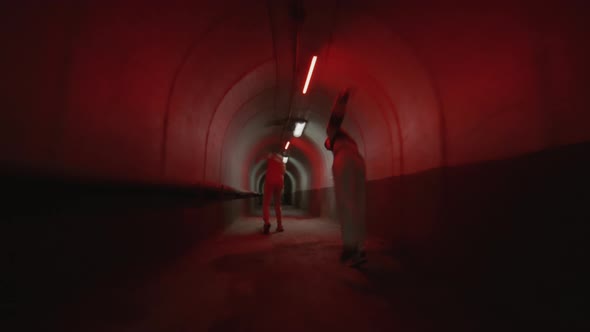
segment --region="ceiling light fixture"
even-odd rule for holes
[[[293,136],[296,137],[301,137],[303,132],[306,125],[306,122],[304,121],[302,122],[296,122],[295,127],[293,132]]]
[[[303,94],[306,94],[311,78],[316,62],[317,58],[317,56],[313,56],[310,67],[308,73],[307,77],[303,90]]]

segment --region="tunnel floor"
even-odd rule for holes
[[[203,242],[159,271],[141,279],[89,290],[80,300],[61,311],[51,323],[63,331],[331,331],[468,331],[480,330],[477,318],[455,292],[407,271],[393,258],[377,240],[369,239],[367,247],[370,262],[358,270],[340,264],[338,259],[340,250],[338,225],[325,219],[285,218],[285,233],[274,233],[275,223],[269,236],[261,234],[261,219],[254,217],[242,218],[232,225],[221,235]]]

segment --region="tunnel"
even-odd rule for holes
[[[590,76],[589,11],[584,1],[475,1],[283,0],[253,1],[25,0],[0,3],[2,46],[1,53],[0,170],[4,190],[3,229],[6,322],[3,331],[554,331],[589,331],[587,294],[590,208]],[[362,270],[339,265],[340,228],[334,195],[333,156],[323,145],[334,99],[346,88],[353,88],[343,125],[355,141],[366,166],[368,263]],[[262,234],[261,200],[269,151],[285,152],[284,233]],[[300,138],[292,134],[297,121],[307,123]]]

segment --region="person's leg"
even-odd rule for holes
[[[282,217],[281,205],[283,186],[279,185],[277,185],[273,187],[274,204],[275,206],[275,212],[277,220],[277,231],[281,232],[282,230],[283,232]]]
[[[351,267],[358,267],[367,262],[367,258],[365,249],[366,229],[366,182],[364,164],[361,160],[355,160],[354,167],[353,184],[353,188],[352,192],[354,196],[353,200],[355,203],[351,210],[352,214],[352,228],[351,232],[352,236],[351,242],[354,242],[355,252],[352,258],[350,264]]]
[[[357,267],[366,262],[366,254],[364,249],[365,229],[366,196],[365,189],[365,175],[363,161],[353,155],[342,154],[335,161],[333,170],[334,174],[334,185],[336,197],[336,202],[341,225],[343,248],[341,260],[346,261],[350,259],[350,266]]]
[[[341,228],[341,235],[343,247],[342,260],[347,260],[354,252],[356,248],[356,243],[354,235],[354,214],[352,210],[355,203],[353,202],[354,196],[352,192],[354,188],[351,181],[352,171],[349,160],[345,160],[345,156],[340,155],[335,158],[333,167],[334,185],[335,199],[337,214]]]
[[[272,197],[272,193],[271,188],[268,184],[265,183],[264,187],[263,200],[263,212],[264,228],[264,232],[267,233],[270,228],[269,216],[270,212],[270,201]]]
[[[364,251],[366,232],[366,179],[364,163],[361,159],[355,158],[354,163],[353,176],[353,187],[351,192],[354,196],[353,200],[355,203],[352,210],[353,214],[353,229],[354,242],[359,251]]]

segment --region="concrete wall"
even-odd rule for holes
[[[65,0],[44,4],[2,3],[3,52],[0,65],[4,76],[0,120],[0,163],[59,170],[74,174],[155,182],[214,182],[247,189],[247,179],[254,166],[248,159],[270,146],[264,140],[280,143],[276,128],[267,129],[268,122],[285,118],[291,108],[296,116],[305,115],[314,122],[298,149],[312,161],[307,173],[316,176],[312,188],[328,187],[322,133],[333,98],[340,88],[351,85],[357,88],[344,126],[356,137],[366,160],[370,181],[442,167],[503,158],[588,140],[587,84],[589,48],[586,42],[587,22],[585,5],[575,1],[551,1],[541,6],[531,1],[509,2],[448,3],[403,1],[394,3],[378,1],[309,3],[307,19],[301,28],[299,59],[292,59],[292,21],[287,17],[288,2],[186,2],[88,1],[83,4]],[[296,93],[289,108],[284,99],[302,83],[311,53],[320,55],[312,88],[307,96]]]
[[[583,308],[585,283],[589,276],[585,269],[586,254],[590,249],[587,239],[590,234],[590,180],[587,175],[590,164],[590,141],[502,160],[471,163],[464,165],[433,169],[408,175],[367,181],[367,229],[372,238],[386,245],[391,255],[408,268],[422,272],[425,277],[465,292],[466,298],[488,303],[486,311],[490,313],[490,321],[512,320],[524,329],[532,322],[542,322],[548,326],[561,326],[565,320],[572,326],[582,326],[586,316]],[[334,204],[329,199],[331,188],[304,193],[309,197],[314,197],[309,210],[311,214],[334,216]]]

